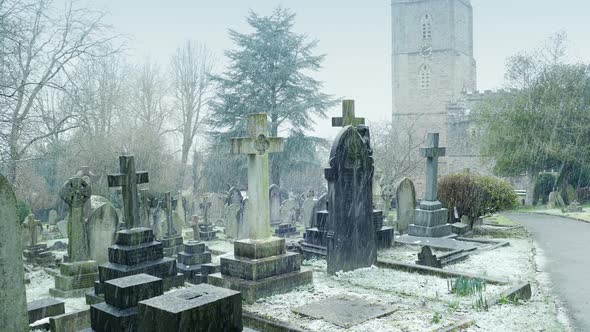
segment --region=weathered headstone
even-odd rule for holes
[[[414,223],[409,225],[408,234],[412,236],[433,237],[441,237],[450,235],[452,231],[451,225],[447,223],[448,217],[448,210],[442,206],[437,197],[438,157],[445,156],[445,148],[439,147],[439,133],[428,133],[427,138],[427,147],[420,149],[421,155],[426,158],[426,180],[424,200],[420,201],[419,208],[415,210],[415,216]]]
[[[281,222],[284,223],[294,224],[298,221],[299,209],[299,203],[294,199],[288,199],[283,202],[280,208],[280,214]]]
[[[120,173],[108,175],[108,183],[109,187],[122,187],[122,191],[124,212],[123,219],[128,229],[140,226],[139,209],[139,198],[137,188],[137,184],[149,183],[149,176],[147,172],[135,172],[135,168],[134,157],[129,155],[122,156],[119,156]]]
[[[373,159],[371,155],[369,129],[363,126],[359,130],[352,126],[346,126],[339,133],[332,146],[329,159],[330,167],[325,169],[325,177],[328,182],[328,204],[329,208],[328,227],[327,270],[329,274],[334,274],[339,271],[348,271],[373,265],[377,258],[376,231],[373,221],[372,187],[373,165]],[[344,101],[343,108],[345,114],[343,118],[352,121],[354,112],[354,103],[350,101]]]
[[[276,184],[272,184],[269,188],[269,196],[270,202],[269,200],[270,214],[270,221],[271,225],[276,225],[280,224],[282,220],[281,215],[281,207],[280,188]]]
[[[20,254],[22,250],[19,234],[19,223],[17,215],[17,205],[14,193],[10,185],[4,176],[0,175],[0,235],[0,277],[0,328],[3,331],[25,332],[30,330],[28,321],[27,310],[27,304],[24,281],[25,283],[22,255]]]
[[[164,198],[164,208],[166,212],[166,226],[167,224],[166,234],[162,237],[161,241],[163,247],[164,255],[168,257],[175,257],[178,252],[182,250],[183,238],[181,234],[179,234],[177,227],[180,227],[180,231],[182,231],[182,227],[185,223],[180,221],[178,216],[176,216],[177,222],[174,222],[174,214],[172,208],[172,197],[170,192],[166,192]]]
[[[153,219],[151,211],[149,194],[149,190],[144,188],[139,190],[140,194],[140,223],[141,227],[151,228],[153,223]]]
[[[229,191],[228,192],[228,206],[232,204],[241,204],[243,198],[241,194],[240,190],[235,187],[231,187]]]
[[[384,203],[382,197],[382,189],[381,184],[383,173],[380,169],[376,169],[373,178],[372,191],[373,189],[373,204],[375,209],[383,211],[384,207]]]
[[[395,188],[391,185],[387,184],[383,186],[382,187],[381,192],[381,196],[384,202],[383,209],[383,213],[385,218],[389,221],[391,221],[391,219],[389,216],[390,209],[391,207],[391,203],[394,196]],[[397,203],[396,206],[397,208]]]
[[[55,225],[57,221],[58,215],[56,210],[53,209],[49,211],[48,216],[48,224],[51,225]]]
[[[251,206],[248,212],[249,230],[249,239],[234,241],[234,254],[220,257],[221,272],[208,275],[208,284],[241,291],[243,300],[251,303],[262,297],[290,291],[294,288],[311,282],[312,272],[308,270],[301,270],[302,255],[296,253],[286,252],[285,239],[270,237],[269,178],[269,166],[268,157],[269,153],[282,151],[283,147],[282,138],[274,137],[268,137],[268,121],[267,114],[248,114],[248,137],[231,139],[232,154],[248,154],[248,193]]]
[[[67,220],[62,220],[57,222],[57,226],[60,234],[61,234],[62,238],[66,238],[68,237],[67,230]]]
[[[397,217],[396,228],[397,226],[397,231],[401,234],[407,233],[408,228],[410,224],[414,223],[416,204],[416,199],[415,188],[413,182],[408,178],[404,178],[400,183],[397,188],[396,195]]]
[[[317,213],[321,211],[327,211],[328,207],[327,208],[328,200],[328,195],[327,193],[323,193],[323,194],[319,196],[318,200],[316,201],[313,209],[313,213],[311,227],[318,227],[317,218]]]
[[[175,197],[176,204],[175,207],[175,212],[177,213],[177,217],[179,218],[183,225],[183,227],[186,223],[186,212],[184,208],[184,198],[181,191],[178,191],[178,192]],[[182,232],[182,227],[181,229],[177,231],[180,233]]]
[[[316,200],[312,198],[306,198],[303,203],[301,208],[302,212],[302,222],[304,226],[306,229],[312,227],[312,222],[314,210],[314,205],[316,204]]]
[[[237,239],[247,239],[249,235],[250,223],[249,219],[251,207],[250,201],[248,197],[244,197],[242,205],[242,210],[239,216],[238,228],[238,232]]]
[[[25,237],[26,241],[24,243],[26,247],[30,247],[35,246],[38,244],[40,237],[42,226],[39,220],[35,220],[34,214],[29,214],[22,224],[23,228],[25,232]]]
[[[103,202],[97,201],[92,208],[92,212],[88,221],[88,237],[90,258],[100,264],[108,262],[108,249],[115,241],[118,222],[118,217],[114,208],[110,202]]]
[[[84,215],[84,206],[90,199],[91,193],[91,189],[89,184],[81,178],[70,178],[64,185],[60,191],[60,196],[69,207],[68,218],[69,227],[68,228],[68,253],[69,261],[73,262],[78,261],[85,261],[90,258],[89,253],[86,221]]]
[[[233,239],[238,239],[238,231],[240,219],[241,206],[237,204],[233,203],[226,208],[226,213],[225,218],[226,220],[225,235]]]
[[[217,193],[213,193],[207,198],[206,202],[210,203],[207,213],[208,214],[206,222],[214,225],[223,226],[224,222],[224,216],[225,198],[221,195]]]

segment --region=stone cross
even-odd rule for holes
[[[166,191],[164,198],[164,209],[166,210],[167,236],[171,236],[176,234],[176,232],[173,226],[173,220],[172,201],[171,193]]]
[[[426,179],[425,194],[424,201],[437,201],[437,188],[438,166],[438,157],[445,156],[446,149],[443,147],[439,147],[439,133],[428,133],[427,138],[427,147],[420,149],[421,156],[427,158],[426,163]]]
[[[342,117],[338,117],[332,118],[332,127],[344,127],[348,125],[356,126],[365,124],[365,118],[355,118],[355,111],[354,100],[342,100]]]
[[[282,137],[268,137],[268,119],[266,113],[248,114],[248,137],[231,139],[231,154],[248,154],[248,193],[251,206],[249,213],[248,219],[251,224],[249,226],[249,239],[261,239],[270,237],[269,181],[269,153],[275,153],[283,151],[284,142]]]
[[[40,221],[34,219],[34,214],[28,214],[27,219],[24,224],[25,227],[27,227],[31,237],[31,241],[30,246],[32,247],[36,245],[38,241],[38,229],[41,225]]]
[[[60,196],[69,207],[69,221],[68,236],[69,240],[68,245],[68,255],[71,262],[89,260],[89,252],[86,225],[84,214],[84,205],[90,200],[91,194],[91,187],[86,181],[79,177],[75,177],[68,180],[64,185],[60,191]]]
[[[119,156],[120,168],[120,173],[108,175],[108,187],[122,187],[122,191],[124,210],[124,219],[127,224],[127,228],[131,229],[140,225],[139,210],[139,201],[137,189],[137,185],[149,182],[148,172],[135,172],[134,156],[130,155]]]

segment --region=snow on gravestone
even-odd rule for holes
[[[92,211],[88,222],[90,257],[99,264],[108,262],[108,248],[114,243],[117,229],[118,219],[117,213],[113,206],[109,202],[101,201],[92,202]]]
[[[22,255],[21,238],[15,235],[20,232],[16,206],[16,199],[13,191],[6,178],[0,175],[0,235],[0,277],[0,330],[4,331],[19,332],[29,331],[27,312],[27,307],[24,280],[24,273]]]
[[[397,216],[397,229],[400,234],[407,233],[408,228],[410,224],[414,222],[415,214],[416,203],[415,192],[415,188],[413,182],[408,178],[404,178],[400,183],[397,188],[396,196]]]

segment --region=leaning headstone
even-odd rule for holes
[[[66,238],[68,237],[67,230],[67,220],[62,220],[57,222],[57,226],[60,234],[61,234],[62,238]]]
[[[442,206],[437,197],[438,165],[438,157],[445,156],[445,148],[439,146],[439,133],[428,133],[427,140],[427,147],[420,149],[421,155],[426,158],[426,181],[424,199],[420,202],[419,207],[415,212],[415,216],[414,223],[409,225],[408,234],[412,236],[431,237],[441,237],[450,235],[452,231],[451,225],[447,223],[448,219],[448,210]]]
[[[372,266],[377,259],[376,230],[373,221],[372,185],[373,165],[373,159],[371,155],[369,129],[363,126],[358,129],[353,126],[346,126],[339,133],[332,146],[329,159],[330,167],[325,169],[325,177],[328,182],[328,204],[329,208],[328,225],[327,272],[332,275],[339,271],[348,271]],[[353,112],[354,107],[345,102],[344,112]],[[345,114],[343,118],[352,118]]]
[[[397,188],[396,194],[397,220],[396,224],[397,230],[400,234],[408,233],[407,232],[409,225],[414,223],[416,204],[416,199],[415,188],[413,182],[408,178],[404,178],[400,183]]]
[[[19,234],[19,223],[17,215],[17,205],[14,193],[10,185],[4,176],[0,175],[0,235],[0,277],[0,320],[1,324],[0,328],[4,331],[24,332],[29,330],[29,326],[27,314],[27,303],[25,289],[25,281],[22,256],[20,253],[22,250],[20,237],[14,235]]]
[[[280,188],[276,184],[272,184],[269,188],[269,195],[270,203],[269,201],[270,213],[270,219],[271,225],[277,225],[282,222],[281,213],[281,207]]]
[[[269,180],[269,153],[283,151],[283,143],[282,138],[274,137],[268,137],[268,114],[248,114],[248,137],[242,138],[235,138],[231,140],[231,154],[244,154],[248,156],[248,193],[251,206],[248,212],[248,239],[234,241],[234,255],[225,255],[220,258],[221,272],[208,275],[208,284],[238,290],[242,293],[242,299],[248,303],[252,303],[260,298],[290,291],[299,286],[310,283],[312,279],[312,271],[301,269],[302,256],[298,253],[286,252],[286,246],[285,239],[270,237]]]
[[[100,264],[108,262],[108,249],[115,241],[118,222],[118,217],[116,211],[110,202],[105,202],[93,207],[90,217],[87,222],[88,226],[88,232],[89,250],[90,258]]]
[[[57,221],[58,215],[56,210],[53,209],[49,211],[48,216],[48,224],[51,225],[55,225]]]
[[[84,206],[90,199],[91,193],[91,189],[89,184],[81,178],[70,178],[64,185],[60,191],[60,196],[69,207],[68,218],[69,216],[68,240],[68,253],[69,261],[85,261],[89,259],[89,253],[86,221],[84,217]]]

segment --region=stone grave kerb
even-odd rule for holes
[[[365,118],[355,118],[355,104],[354,100],[342,100],[342,117],[336,117],[332,118],[332,127],[344,127],[348,125],[357,126],[365,124]]]
[[[126,223],[126,227],[130,229],[135,227],[139,227],[140,223],[139,212],[139,201],[137,185],[147,183],[149,182],[148,172],[136,172],[135,169],[134,157],[131,155],[123,155],[119,157],[120,173],[114,174],[109,174],[107,178],[109,187],[121,187],[122,191],[124,210],[124,219]]]
[[[269,154],[283,151],[284,147],[284,143],[283,138],[277,137],[268,137],[268,118],[266,113],[248,114],[248,137],[231,138],[231,154],[242,154],[248,156],[248,193],[251,205],[248,218],[250,223],[249,228],[249,238],[253,240],[269,238],[271,236],[270,225],[269,180]]]

